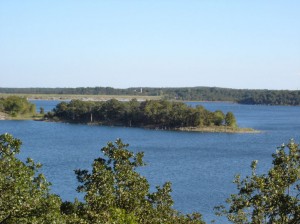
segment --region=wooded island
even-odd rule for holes
[[[170,130],[195,131],[212,132],[252,132],[255,130],[249,129],[244,129],[238,128],[234,114],[231,111],[225,114],[219,110],[212,112],[206,109],[202,106],[192,107],[184,103],[164,100],[148,100],[140,102],[135,99],[133,99],[127,102],[122,102],[115,99],[112,99],[104,102],[97,102],[74,100],[67,102],[61,102],[50,112],[45,115],[45,120],[70,122],[75,123],[84,123],[106,125],[111,125],[133,127],[139,127],[155,129]]]
[[[258,132],[249,128],[239,128],[237,124],[235,116],[231,111],[224,114],[220,109],[212,112],[201,106],[192,107],[182,102],[162,100],[153,100],[139,101],[135,99],[128,101],[119,101],[115,99],[111,99],[106,101],[90,101],[72,100],[68,102],[61,102],[50,112],[44,115],[44,109],[40,107],[40,112],[36,113],[36,107],[25,98],[16,96],[10,96],[6,98],[0,98],[0,120],[8,119],[17,120],[34,119],[52,121],[60,121],[74,123],[79,123],[114,126],[139,127],[153,129],[187,131],[210,132],[250,133]]]

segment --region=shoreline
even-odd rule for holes
[[[3,120],[29,120],[38,121],[43,120],[43,118],[40,114],[30,115],[19,115],[15,117],[13,117],[10,115],[6,113],[2,112],[0,112],[0,121]]]
[[[131,100],[133,99],[137,99],[137,101],[156,100],[162,100],[164,96],[152,96],[130,95],[96,95],[64,94],[22,94],[18,93],[12,94],[4,93],[0,93],[0,98],[3,97],[5,98],[13,95],[27,98],[27,100],[47,100],[52,101],[50,100],[59,101],[69,101],[73,100],[90,101],[107,101],[112,99],[116,99],[120,101],[126,102]],[[205,103],[225,103],[245,105],[268,106],[290,106],[295,107],[300,106],[300,105],[278,104],[280,105],[270,104],[254,104],[242,103],[235,101],[227,101],[229,100],[224,101],[216,100],[217,101],[201,100],[185,100],[171,99],[167,99],[168,101],[181,102],[189,102],[194,103],[192,102]]]
[[[13,117],[5,113],[1,112],[0,113],[0,121],[3,120],[31,120],[35,121],[52,122],[60,122],[64,123],[81,124],[89,125],[108,126],[124,127],[129,128],[131,127],[136,128],[140,128],[152,130],[172,131],[189,132],[214,133],[221,133],[244,134],[255,134],[260,133],[263,131],[253,129],[251,128],[238,128],[240,127],[235,128],[224,126],[213,126],[191,127],[184,127],[166,128],[158,127],[160,126],[151,125],[129,126],[118,123],[92,122],[76,122],[60,120],[46,119],[40,115],[39,114],[31,116],[21,116]]]
[[[91,101],[106,101],[112,99],[116,99],[120,101],[129,101],[132,99],[136,99],[139,101],[154,100],[158,100],[162,98],[159,96],[148,96],[128,95],[81,95],[75,94],[77,95],[67,94],[6,94],[0,93],[0,97],[5,97],[13,95],[27,98],[29,100],[45,100],[66,101],[74,100]]]
[[[0,120],[9,120],[9,115],[5,113],[0,111]]]
[[[162,96],[151,96],[129,95],[83,95],[73,94],[75,95],[69,94],[10,94],[0,93],[0,97],[6,97],[12,95],[14,95],[27,98],[29,100],[45,100],[66,101],[74,100],[91,101],[106,101],[112,99],[116,99],[120,101],[129,101],[133,99],[137,99],[137,101],[155,100],[159,100],[162,99]],[[169,101],[180,102],[197,102],[210,103],[208,102],[217,103],[231,103],[238,104],[237,102],[233,101],[218,101],[196,100],[183,100],[173,99]]]
[[[137,101],[156,100],[160,100],[164,99],[164,96],[158,95],[94,95],[72,94],[51,94],[17,93],[0,93],[0,98],[5,98],[9,96],[17,96],[24,97],[29,100],[44,100],[67,101],[75,100],[90,101],[106,101],[112,99],[116,99],[120,101],[129,101],[133,99],[137,99]],[[279,106],[291,106],[295,107],[300,106],[300,104],[290,105],[292,104],[278,104],[256,103],[244,103],[236,101],[224,100],[225,101],[217,100],[213,101],[207,100],[187,100],[169,99],[165,99],[169,101],[185,102],[189,102],[210,103],[230,103],[235,104],[246,105]]]
[[[242,134],[257,134],[262,132],[263,131],[253,129],[251,128],[234,128],[223,126],[219,126],[197,127],[188,127],[166,128],[161,128],[154,126],[129,126],[117,124],[113,124],[93,123],[89,123],[71,122],[59,120],[58,121],[50,120],[46,120],[38,116],[26,117],[14,117],[6,116],[2,114],[0,114],[0,121],[3,120],[9,120],[13,121],[20,120],[30,120],[34,121],[51,122],[55,122],[68,123],[75,124],[94,125],[101,126],[114,127],[112,126],[118,127],[135,128],[139,128],[151,130],[170,131],[187,132],[191,132],[212,133],[221,133]]]
[[[204,127],[206,126],[200,127],[185,127],[167,128],[163,128],[156,126],[152,125],[130,126],[120,124],[116,123],[115,124],[111,123],[92,122],[73,122],[61,120],[51,120],[39,119],[35,119],[35,121],[52,122],[57,122],[75,124],[79,124],[97,126],[118,127],[134,128],[138,128],[150,130],[167,131],[186,132],[190,132],[211,133],[221,133],[242,134],[257,134],[262,133],[262,131],[253,129],[251,128],[238,128],[240,127],[235,128],[223,126],[210,126]]]

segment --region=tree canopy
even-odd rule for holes
[[[252,175],[242,179],[240,175],[237,175],[234,181],[237,187],[238,193],[236,194],[232,194],[227,200],[229,207],[223,206],[224,205],[216,207],[217,214],[226,216],[230,222],[238,224],[250,223],[253,224],[296,224],[300,223],[300,202],[299,198],[300,192],[300,152],[299,145],[292,140],[289,144],[280,146],[272,156],[273,158],[272,166],[266,174],[257,174],[256,169],[258,160],[251,163]]]
[[[146,178],[139,174],[138,169],[145,165],[142,152],[134,153],[128,150],[128,144],[124,144],[120,139],[109,143],[101,149],[102,156],[94,160],[91,171],[77,169],[75,173],[79,182],[78,191],[84,193],[84,200],[79,202],[76,198],[73,202],[68,201],[62,202],[59,196],[50,193],[50,184],[39,170],[42,165],[29,158],[24,163],[16,157],[20,153],[21,141],[8,134],[2,134],[0,138],[0,223],[6,224],[23,223],[58,223],[74,224],[115,223],[134,224],[141,223],[158,224],[162,223],[204,224],[201,214],[197,213],[184,215],[172,207],[174,202],[171,196],[171,183],[167,182],[161,186],[156,186],[156,191],[150,192],[150,185]],[[253,161],[251,165],[252,174],[243,179],[238,174],[233,182],[237,185],[237,193],[230,196],[227,201],[228,205],[223,205],[216,207],[217,215],[225,215],[231,223],[240,224],[250,223],[255,224],[300,224],[300,152],[299,145],[292,140],[286,145],[280,146],[272,156],[273,158],[272,166],[266,174],[258,174],[256,170],[258,161]]]
[[[83,220],[89,223],[141,223],[145,224],[176,223],[204,223],[201,219],[201,215],[197,213],[190,215],[183,215],[172,208],[173,202],[171,195],[171,183],[167,182],[162,186],[157,186],[155,192],[151,193],[149,184],[146,178],[140,175],[136,170],[137,168],[145,165],[142,152],[135,154],[127,149],[128,145],[123,143],[119,138],[114,143],[110,142],[101,150],[105,156],[94,160],[91,173],[87,170],[76,170],[77,179],[82,184],[76,189],[80,192],[85,192],[85,202],[81,204],[69,204],[72,208],[68,215],[74,219],[71,223],[75,221]]]
[[[42,164],[35,163],[32,159],[28,158],[25,164],[16,157],[20,151],[21,141],[12,137],[10,134],[4,134],[0,136],[0,223],[12,224],[19,223],[61,223],[63,220],[60,211],[61,199],[57,196],[49,193],[49,189],[50,183],[46,181],[45,176],[38,171]]]
[[[102,124],[147,127],[166,129],[171,129],[183,127],[221,126],[237,127],[235,118],[233,113],[230,111],[230,119],[226,122],[226,117],[222,111],[217,111],[213,112],[206,110],[203,106],[191,107],[184,103],[164,100],[150,100],[139,102],[135,99],[128,102],[122,102],[115,99],[112,99],[105,102],[90,102],[77,100],[73,100],[69,102],[62,102],[58,104],[54,110],[46,115],[46,118],[62,120],[72,122],[80,122],[84,123],[93,122],[97,122]]]

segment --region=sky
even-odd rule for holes
[[[107,86],[117,88],[140,87],[186,87],[203,86],[252,89],[285,89],[296,90],[300,89],[300,0],[250,0],[246,1],[230,0],[89,0],[0,0],[0,87],[84,87]]]

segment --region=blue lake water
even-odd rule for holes
[[[257,129],[263,132],[258,134],[236,134],[183,132],[148,130],[137,128],[94,126],[75,124],[29,121],[0,121],[0,133],[8,132],[24,141],[20,158],[30,157],[43,164],[43,172],[52,184],[52,192],[59,194],[63,200],[72,200],[76,197],[83,198],[76,191],[77,182],[73,169],[89,169],[93,160],[101,155],[100,149],[109,141],[113,141],[118,138],[129,144],[132,151],[144,151],[147,166],[140,169],[141,174],[146,176],[153,189],[167,181],[171,181],[173,189],[172,195],[175,202],[175,208],[185,213],[197,211],[203,214],[205,221],[216,219],[218,223],[225,223],[225,221],[214,216],[213,207],[224,202],[230,194],[235,192],[235,187],[232,183],[235,174],[239,173],[243,175],[250,174],[250,165],[252,160],[259,160],[258,171],[264,173],[271,165],[271,154],[275,152],[276,147],[287,142],[293,137],[299,143],[300,135],[300,107],[278,106],[265,106],[243,105],[228,103],[210,103],[188,103],[193,106],[200,104],[211,110],[232,111],[236,116],[239,126]],[[35,101],[37,108],[43,106],[47,112],[55,106],[57,101]]]

